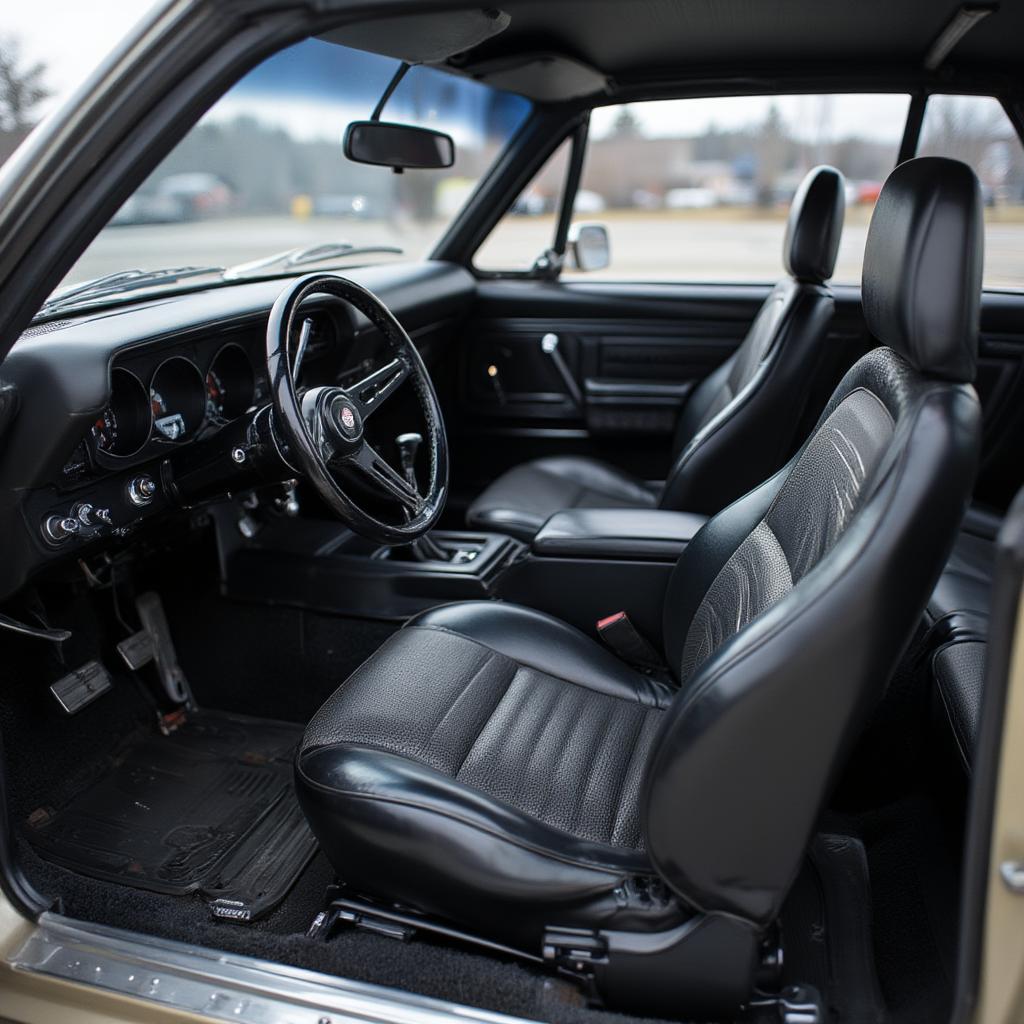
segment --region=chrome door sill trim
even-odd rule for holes
[[[254,1024],[440,1024],[528,1024],[522,1019],[251,957],[143,935],[111,927],[72,921],[57,914],[43,913],[31,935],[7,961],[12,969],[86,985],[218,1020],[247,1022]]]

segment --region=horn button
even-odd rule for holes
[[[328,431],[342,447],[353,446],[361,440],[363,432],[363,421],[353,402],[343,393],[339,392],[330,397],[323,407],[323,415]]]

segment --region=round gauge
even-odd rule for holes
[[[182,357],[172,357],[160,365],[153,376],[150,387],[150,403],[153,420],[153,434],[156,438],[173,442],[184,440],[193,435],[203,423],[206,405],[205,391],[201,374],[193,363]]]
[[[245,412],[253,403],[255,391],[255,376],[250,361],[244,350],[238,344],[230,343],[221,348],[213,360],[206,378],[206,394],[207,416],[212,420],[231,420]]]
[[[111,375],[111,398],[93,423],[91,431],[96,450],[104,454],[119,457],[129,456],[141,449],[148,439],[151,427],[150,407],[144,386],[134,374],[122,368],[115,368]]]

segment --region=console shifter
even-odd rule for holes
[[[423,440],[422,434],[412,432],[399,434],[395,439],[395,443],[399,450],[401,469],[408,483],[414,488],[418,489],[415,470],[415,463],[418,450]]]
[[[418,490],[415,468],[416,455],[423,440],[422,434],[414,432],[399,434],[395,439],[395,443],[398,448],[402,472],[410,486]],[[429,537],[429,533],[407,545],[417,561],[449,561],[452,555]]]

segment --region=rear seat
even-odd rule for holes
[[[972,507],[966,515],[953,551],[927,606],[926,617],[929,627],[930,668],[940,722],[951,734],[965,770],[970,771],[977,733],[983,688],[992,582],[995,562],[995,542],[1001,522],[999,516]]]

